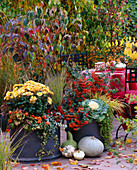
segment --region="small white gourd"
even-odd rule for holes
[[[73,157],[77,160],[82,160],[84,158],[85,154],[84,152],[80,150],[77,150],[73,152]]]
[[[79,141],[78,146],[78,148],[84,152],[86,156],[92,157],[100,155],[103,151],[104,150],[104,146],[102,142],[98,139],[93,136],[86,136],[88,137],[84,137]]]

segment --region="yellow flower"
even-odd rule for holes
[[[52,100],[49,96],[47,99],[47,102],[50,104],[52,104]]]
[[[99,108],[99,104],[98,103],[94,101],[90,101],[88,105],[89,105],[89,107],[93,110],[97,110]]]
[[[13,92],[14,99],[15,98],[19,95],[18,94],[17,91]]]
[[[4,100],[9,100],[10,98],[10,96],[6,96],[5,95]]]
[[[37,96],[41,97],[39,96],[42,96],[42,93],[40,92],[38,92],[37,95]]]
[[[13,95],[13,93],[8,91],[6,94],[6,97],[5,95],[4,100],[8,100],[14,97],[12,97]]]
[[[31,92],[26,92],[21,95],[31,96],[34,94]]]
[[[16,86],[13,90],[13,92],[16,92],[18,89]]]
[[[134,60],[137,59],[137,52],[135,50],[132,55],[132,57]]]
[[[37,99],[35,96],[31,96],[30,101],[29,103],[33,103],[34,104]]]
[[[48,91],[43,91],[43,94],[48,94]]]
[[[17,95],[20,95],[24,93],[25,91],[26,90],[22,87],[23,88],[18,89],[17,93],[19,94]]]
[[[24,85],[22,84],[15,84],[13,87],[13,89],[17,87],[22,87]]]
[[[39,86],[34,86],[32,89],[33,92],[40,91],[40,90]]]

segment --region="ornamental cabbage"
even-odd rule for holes
[[[105,120],[106,115],[108,111],[109,105],[104,102],[103,100],[99,99],[92,99],[90,100],[89,99],[85,100],[83,103],[82,101],[82,105],[83,105],[85,109],[89,109],[90,111],[88,115],[88,119],[90,120],[91,118],[91,120],[94,119],[98,121],[99,122],[101,122],[104,118]]]

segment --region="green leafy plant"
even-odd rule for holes
[[[61,124],[61,122],[63,115],[62,107],[60,105],[56,105],[52,102],[52,98],[50,97],[54,94],[49,89],[49,87],[48,87],[43,84],[35,82],[31,80],[23,84],[15,84],[13,87],[13,91],[8,91],[4,99],[8,101],[9,112],[8,113],[8,121],[9,125],[8,128],[12,128],[21,127],[28,131],[32,131],[36,130],[38,132],[38,136],[39,138],[44,140],[45,144],[48,138],[49,139],[52,137],[56,130]],[[41,152],[42,156],[47,153],[43,152],[45,153]],[[56,141],[57,139],[55,141],[55,145],[57,145]],[[43,144],[42,147],[44,147]]]
[[[16,149],[20,146],[21,146],[21,140],[22,140],[21,138],[19,142],[18,140],[18,143],[15,143],[12,147],[11,145],[15,138],[16,137],[10,137],[10,140],[9,137],[9,133],[5,133],[5,135],[0,128],[0,170],[12,170],[12,166],[15,162],[16,164],[16,160],[13,161],[12,159],[12,155]],[[15,136],[19,133],[17,132]],[[11,163],[12,161],[12,165]]]
[[[107,78],[100,76],[96,75],[95,73],[91,74],[85,78],[82,78],[79,74],[79,77],[72,82],[72,86],[65,96],[64,97],[63,104],[63,108],[65,115],[64,114],[64,119],[68,121],[68,126],[73,129],[73,130],[78,131],[82,126],[92,122],[92,120],[94,120],[98,122],[100,127],[100,133],[104,140],[105,146],[108,147],[109,143],[111,140],[111,131],[113,127],[112,125],[113,117],[113,112],[119,110],[123,106],[122,103],[117,100],[113,100],[108,96],[110,95],[109,90],[107,86]]]
[[[14,84],[24,81],[23,79],[25,79],[25,76],[22,70],[22,68],[20,64],[15,63],[12,57],[9,56],[11,55],[5,55],[3,58],[3,56],[1,57],[0,66],[0,89],[1,87],[0,96],[0,106],[2,105],[4,101],[3,99],[6,92],[12,88]]]
[[[53,99],[53,103],[56,105],[60,105],[62,104],[63,96],[63,92],[66,85],[66,72],[65,68],[62,68],[61,72],[55,73],[54,71],[50,71],[48,75],[47,76],[46,82],[45,83],[51,90],[54,93],[52,98]]]

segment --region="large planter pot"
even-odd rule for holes
[[[1,127],[2,131],[6,131],[8,120],[7,122],[7,117],[3,115],[0,115],[0,129]]]
[[[73,139],[78,143],[80,140],[82,138],[86,136],[94,136],[98,139],[104,143],[104,141],[100,134],[100,128],[98,123],[94,120],[90,123],[82,126],[80,130],[76,131],[75,131],[72,129],[68,127],[66,130],[67,132],[67,130],[71,131],[72,135],[73,135]]]
[[[60,128],[58,128],[54,134],[52,139],[48,139],[47,142],[48,143],[44,146],[44,150],[47,151],[51,151],[51,153],[49,154],[45,154],[44,157],[43,155],[39,161],[39,156],[36,156],[36,155],[42,148],[41,144],[43,140],[41,140],[39,139],[36,131],[28,132],[26,130],[22,130],[17,136],[11,145],[11,147],[14,146],[21,138],[21,142],[20,145],[15,151],[12,156],[13,161],[14,160],[16,159],[21,162],[35,162],[44,161],[59,157],[61,154],[60,149],[59,151],[60,141]],[[53,139],[55,136],[56,135],[58,136],[58,140],[57,143],[58,143],[57,147],[53,146],[55,145],[55,141],[54,143]],[[14,136],[16,132],[17,129],[12,129],[10,135],[10,136]]]

